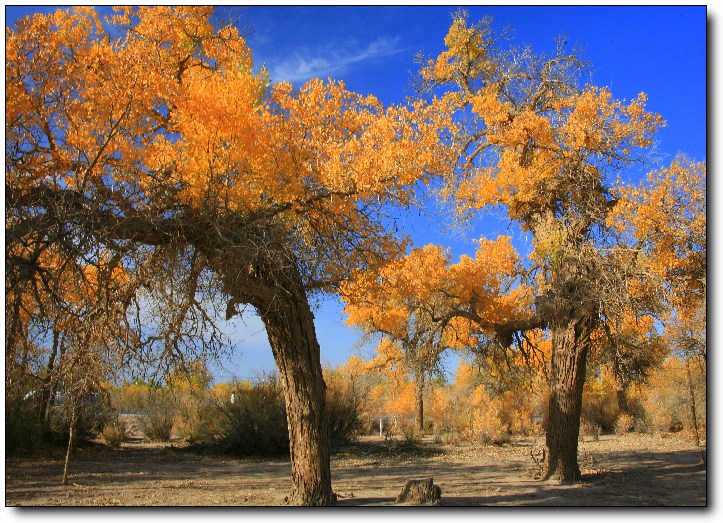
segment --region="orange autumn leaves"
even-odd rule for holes
[[[444,100],[470,116],[474,124],[457,138],[463,149],[459,164],[462,176],[452,178],[443,192],[445,197],[454,197],[464,209],[480,209],[488,205],[506,205],[511,219],[520,221],[523,228],[530,228],[532,217],[560,205],[589,207],[605,204],[597,188],[601,187],[606,168],[625,161],[633,152],[649,146],[657,129],[664,124],[661,116],[645,111],[645,93],[628,102],[614,100],[609,90],[593,86],[577,87],[575,77],[581,64],[576,56],[559,54],[549,58],[531,56],[526,49],[513,56],[496,49],[489,19],[471,27],[464,16],[457,16],[445,40],[447,48],[437,59],[429,59],[420,74],[427,85],[445,89]]]
[[[83,7],[24,19],[15,30],[6,29],[6,145],[6,180],[16,188],[69,188],[106,199],[123,213],[149,209],[161,215],[181,209],[219,214],[273,215],[319,258],[327,244],[345,245],[353,236],[356,248],[339,248],[346,256],[321,260],[327,265],[365,266],[358,253],[391,253],[399,244],[363,206],[380,202],[410,203],[414,184],[442,176],[452,181],[456,198],[472,209],[501,204],[529,230],[532,218],[558,206],[584,210],[607,202],[600,190],[606,166],[649,144],[662,118],[646,111],[644,93],[628,103],[614,100],[607,88],[559,89],[544,67],[527,84],[523,66],[507,67],[486,21],[473,27],[456,17],[445,39],[446,50],[421,69],[423,81],[449,88],[439,99],[385,108],[376,98],[352,93],[340,82],[312,80],[297,89],[287,82],[271,85],[265,72],[255,73],[251,51],[234,27],[214,28],[211,7],[160,7],[118,8],[117,14],[102,22],[92,8]],[[491,325],[509,322],[530,308],[532,292],[516,278],[520,263],[508,239],[482,240],[474,258],[463,256],[455,265],[442,248],[426,245],[376,271],[359,272],[344,288],[351,324],[372,323],[385,332],[402,334],[414,316],[433,321],[450,316],[455,308],[471,307]],[[626,195],[636,234],[656,237],[649,253],[657,270],[667,273],[691,271],[704,263],[705,249],[693,245],[666,219],[677,207],[675,192],[686,186],[696,187],[696,210],[687,223],[696,236],[705,236],[704,188],[687,176],[690,167],[680,162],[661,174],[667,181],[648,195],[633,190]],[[447,344],[467,344],[476,329],[468,319],[449,319]],[[534,240],[540,258],[554,258],[565,230],[551,227],[552,234]],[[480,126],[467,134],[454,112],[459,109],[471,115]],[[459,160],[450,144],[454,141],[470,141]],[[493,161],[482,161],[483,150],[494,152]]]
[[[617,192],[618,202],[607,223],[619,231],[628,235],[630,241],[638,250],[638,264],[652,275],[665,281],[670,292],[670,302],[683,316],[692,318],[705,301],[706,291],[707,266],[706,163],[693,161],[680,154],[671,163],[669,167],[651,172],[645,181],[636,186],[619,185]]]
[[[101,314],[112,317],[117,311],[112,300],[122,293],[129,280],[128,272],[119,259],[106,252],[101,252],[93,262],[70,261],[63,253],[51,248],[32,252],[24,249],[17,245],[8,246],[9,256],[21,258],[34,265],[34,271],[28,274],[24,281],[6,288],[6,300],[9,321],[5,324],[9,331],[6,341],[20,334],[28,341],[33,351],[44,352],[43,344],[36,344],[32,329],[45,322],[51,322],[53,332],[77,336],[96,327]],[[127,334],[120,322],[112,322],[117,332]],[[88,321],[89,316],[97,321]]]
[[[641,94],[639,98],[628,104],[612,100],[608,90],[591,87],[574,96],[555,100],[553,108],[541,110],[529,106],[513,111],[492,86],[487,86],[471,98],[472,109],[482,117],[488,127],[485,137],[487,143],[499,147],[499,157],[496,166],[485,166],[471,171],[469,177],[460,184],[456,197],[478,208],[487,205],[506,205],[512,219],[525,219],[541,209],[550,208],[559,202],[584,203],[588,199],[596,196],[592,190],[574,193],[573,188],[600,187],[605,164],[625,155],[629,149],[649,146],[652,142],[651,135],[662,122],[660,117],[644,111],[645,96]]]
[[[520,260],[508,237],[502,236],[495,240],[481,239],[475,257],[463,256],[453,265],[447,251],[441,247],[433,245],[413,249],[408,255],[386,265],[378,272],[360,271],[349,281],[342,285],[341,294],[346,303],[347,322],[370,331],[380,332],[396,339],[407,338],[409,329],[419,328],[420,323],[427,322],[428,328],[440,330],[447,346],[470,346],[482,328],[463,315],[470,308],[491,327],[484,334],[492,335],[492,325],[508,322],[525,314],[529,307],[531,296],[529,289],[519,283]]]
[[[309,242],[340,224],[329,216],[343,217],[345,227],[364,236],[371,226],[359,210],[360,203],[380,199],[409,204],[413,185],[451,169],[453,153],[438,139],[453,123],[442,102],[385,107],[375,98],[350,92],[339,82],[312,80],[297,89],[286,83],[270,85],[265,70],[255,74],[251,52],[234,27],[214,28],[209,7],[158,7],[118,8],[118,14],[102,22],[90,7],[25,18],[15,30],[7,29],[7,141],[17,145],[21,165],[9,165],[7,177],[17,188],[44,185],[73,188],[88,194],[101,193],[127,205],[162,210],[180,206],[217,213],[284,213],[285,223]],[[48,34],[40,41],[37,34]]]
[[[475,27],[468,27],[465,20],[457,17],[453,22],[444,40],[447,50],[442,52],[437,58],[428,60],[422,71],[423,78],[428,81],[444,82],[458,79],[460,70],[469,76],[476,75],[487,76],[495,71],[495,63],[489,59],[488,47],[493,43],[490,37],[490,33],[483,23]]]
[[[647,180],[636,187],[622,186],[618,189],[619,200],[614,213],[607,222],[621,231],[626,231],[643,247],[652,267],[662,275],[678,271],[690,275],[701,274],[706,250],[706,163],[694,162],[683,156],[677,156],[669,167],[649,173]]]

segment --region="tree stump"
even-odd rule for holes
[[[408,479],[405,483],[400,494],[396,498],[396,503],[407,502],[420,504],[441,505],[441,488],[433,483],[433,478],[428,478],[424,479]]]

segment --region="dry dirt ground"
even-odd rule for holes
[[[666,437],[636,434],[622,436],[601,436],[599,440],[580,442],[579,459],[584,474],[581,482],[569,485],[537,481],[534,476],[538,469],[530,451],[543,444],[543,438],[520,439],[501,447],[445,446],[428,441],[412,446],[396,442],[392,444],[370,437],[336,450],[332,457],[333,486],[342,506],[392,506],[406,479],[432,477],[441,488],[443,506],[707,506],[707,471],[699,449],[683,436],[673,435]],[[121,448],[115,450],[99,445],[79,449],[71,468],[68,487],[61,486],[62,457],[6,459],[6,506],[219,506],[226,505],[283,506],[290,487],[290,466],[287,459],[236,459],[206,455],[176,446],[125,442]]]

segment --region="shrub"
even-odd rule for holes
[[[225,393],[218,409],[222,420],[218,429],[220,438],[218,446],[221,452],[239,455],[274,455],[287,454],[289,450],[289,442],[285,403],[282,389],[276,377],[272,375],[254,383],[236,383]],[[326,403],[329,422],[330,438],[334,441],[354,441],[363,430],[363,424],[360,405],[347,382],[333,374],[326,377],[327,388]],[[233,404],[229,398],[228,391],[233,391],[234,397]],[[208,406],[205,411],[213,411]]]
[[[511,440],[511,436],[509,433],[500,431],[494,432],[488,432],[486,431],[481,433],[480,437],[480,441],[485,445],[498,445],[500,446],[509,443]]]
[[[665,361],[661,368],[655,370],[651,375],[648,383],[643,390],[641,400],[645,413],[645,419],[651,429],[656,432],[664,433],[686,429],[692,429],[690,392],[686,364],[677,357],[672,357]],[[689,365],[696,397],[696,405],[697,423],[700,429],[704,429],[706,422],[706,376],[704,370],[695,361]]]
[[[581,441],[585,437],[591,437],[593,441],[597,441],[602,432],[602,428],[600,424],[593,420],[586,418],[582,418],[580,428],[580,437]]]
[[[50,447],[55,442],[51,430],[42,422],[35,407],[27,402],[7,402],[5,413],[5,447],[7,455],[25,451],[32,451],[43,450]],[[63,443],[58,439],[58,443]]]
[[[348,442],[357,440],[358,436],[362,433],[364,426],[362,419],[361,406],[353,391],[349,386],[348,382],[343,380],[335,373],[330,373],[325,379],[327,387],[326,398],[326,404],[329,422],[329,431],[332,441]]]
[[[166,390],[158,388],[154,388],[148,390],[144,405],[145,415],[139,418],[139,423],[146,438],[152,441],[169,441],[173,430],[175,414],[175,406],[170,393]]]
[[[212,439],[214,431],[214,422],[219,418],[220,412],[207,390],[192,391],[182,391],[176,394],[176,403],[177,419],[176,430],[179,436],[189,443],[207,442]]]
[[[621,414],[618,418],[615,423],[615,433],[619,435],[627,434],[632,431],[635,427],[635,418],[628,414]]]
[[[634,417],[634,426],[633,430],[638,433],[650,433],[650,428],[647,421],[641,417]]]
[[[125,383],[121,388],[114,388],[110,390],[111,402],[114,408],[119,411],[132,412],[140,412],[145,411],[149,390],[154,388],[153,384],[144,382],[140,380],[137,380],[132,383]]]
[[[238,455],[266,455],[285,454],[289,452],[289,440],[284,399],[280,384],[273,376],[255,384],[238,384],[235,394],[235,402],[225,401],[222,408],[226,418],[221,428],[221,439],[219,445],[222,452]]]
[[[420,443],[422,439],[422,435],[416,429],[413,422],[411,423],[403,423],[401,428],[403,437],[406,444],[416,444]]]
[[[593,378],[587,381],[584,386],[582,409],[581,416],[591,424],[590,428],[598,428],[602,432],[610,432],[614,430],[616,420],[619,412],[617,402],[614,383],[611,377],[604,373],[599,379]],[[584,435],[595,437],[593,433]]]
[[[440,442],[445,445],[458,445],[461,440],[461,435],[457,432],[444,432],[440,438]]]
[[[118,448],[121,444],[128,436],[128,432],[124,423],[117,419],[106,423],[103,428],[101,434],[107,445],[114,448]]]
[[[503,431],[512,434],[527,435],[534,434],[536,428],[532,417],[536,406],[533,401],[537,398],[528,391],[524,393],[519,390],[509,390],[504,392],[496,398],[499,406],[497,415],[502,423]]]
[[[494,444],[499,445],[509,442],[511,438],[509,432],[509,426],[503,419],[502,397],[492,399],[486,393],[482,387],[478,387],[473,394],[473,423],[474,431],[472,437],[486,445]]]
[[[103,391],[89,393],[79,400],[79,410],[77,414],[77,438],[76,442],[81,443],[97,437],[106,423],[113,418],[114,414],[107,395]],[[59,394],[56,404],[50,409],[49,428],[52,433],[51,437],[55,443],[67,444],[70,432],[70,427],[72,419],[72,401],[64,396]]]

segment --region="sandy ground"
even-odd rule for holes
[[[701,451],[682,435],[658,436],[631,434],[623,436],[601,436],[599,440],[580,442],[579,459],[583,473],[582,481],[571,486],[539,481],[533,477],[539,470],[530,451],[543,444],[542,438],[516,440],[503,447],[445,446],[426,441],[414,447],[397,442],[390,444],[373,437],[362,438],[360,442],[335,450],[332,457],[333,487],[342,506],[392,506],[406,479],[432,477],[442,491],[442,505],[450,506],[707,506],[707,469],[701,458]],[[115,450],[99,445],[79,449],[71,468],[68,487],[61,486],[62,457],[6,460],[6,506],[283,506],[290,487],[290,465],[287,459],[235,459],[204,455],[174,446],[125,442],[121,448]]]

